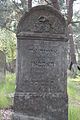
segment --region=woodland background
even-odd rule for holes
[[[5,81],[1,83],[0,84],[0,116],[1,120],[7,120],[7,117],[9,114],[10,116],[10,112],[8,112],[6,114],[6,109],[8,109],[10,111],[12,110],[13,104],[13,98],[15,90],[16,85],[15,84],[15,70],[14,65],[16,62],[16,37],[17,25],[21,17],[24,13],[29,11],[33,6],[42,5],[46,4],[56,8],[58,10],[62,13],[65,18],[67,26],[67,30],[66,33],[69,40],[68,41],[68,57],[67,55],[68,61],[67,59],[68,67],[68,78],[67,82],[68,86],[69,106],[69,120],[80,120],[80,0],[0,0],[0,50],[4,52],[6,56],[6,74]],[[9,120],[9,117],[8,119]]]

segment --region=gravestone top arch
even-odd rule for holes
[[[62,14],[54,8],[49,6],[44,5],[40,5],[40,6],[33,7],[28,13],[25,13],[19,22],[17,32],[18,35],[20,32],[31,32],[36,33],[34,32],[39,33],[44,33],[59,34],[65,34],[66,30],[65,32],[66,28],[65,30],[66,26],[66,23],[64,18]]]

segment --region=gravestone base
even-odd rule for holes
[[[53,118],[49,117],[51,118],[48,117],[44,118],[32,116],[28,116],[20,113],[16,113],[12,116],[13,118],[13,120],[68,120],[68,119],[67,115],[68,117],[67,113],[64,117],[64,111],[63,114],[63,118],[62,116],[62,112],[60,113],[53,113],[55,114],[53,115],[57,114],[56,115],[55,119],[53,116]]]
[[[44,118],[42,118],[31,116],[24,115],[19,113],[15,113],[13,116],[13,120],[47,120]]]
[[[39,97],[41,96],[30,94],[29,96],[29,93],[24,95],[24,93],[20,94],[22,93],[18,93],[16,94],[15,95],[15,101],[14,110],[15,112],[12,117],[13,119],[11,120],[68,120],[68,99],[67,95],[60,93],[51,94],[49,93],[43,93],[47,95],[43,96]]]

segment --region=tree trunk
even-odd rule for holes
[[[77,71],[77,65],[75,51],[73,37],[73,32],[72,25],[71,21],[72,23],[73,9],[73,4],[74,0],[66,0],[67,10],[67,20],[68,32],[68,36],[70,48],[70,63],[69,68],[71,71],[72,69],[75,75]]]
[[[28,12],[32,7],[32,0],[28,0]]]
[[[24,10],[25,11],[29,11],[32,7],[32,0],[21,0],[22,6]]]
[[[54,7],[58,10],[60,10],[59,1],[57,0],[51,0],[51,2],[53,6]]]
[[[76,73],[76,67],[77,69],[76,64],[77,66],[76,58],[74,45],[73,36],[73,31],[72,24],[69,24],[68,27],[68,36],[70,48],[69,46],[70,51],[69,49],[70,53],[70,64],[69,69],[71,70],[73,68],[73,73],[75,71]],[[75,68],[71,67],[74,66],[75,66]],[[75,70],[74,71],[74,69],[75,69]]]
[[[72,20],[73,12],[73,4],[74,0],[66,0],[67,12],[67,23],[70,24],[71,24]]]

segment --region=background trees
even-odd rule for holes
[[[2,45],[3,46],[0,45],[0,49],[4,50],[3,49],[4,47],[1,47],[4,46],[5,46],[5,51],[4,49],[5,53],[10,57],[6,57],[9,59],[13,59],[15,55],[9,55],[10,53],[12,54],[8,49],[6,49],[8,45],[8,47],[10,50],[10,51],[15,51],[15,48],[17,47],[14,47],[16,43],[15,35],[18,22],[20,18],[24,13],[25,11],[28,12],[32,6],[43,4],[47,4],[52,6],[61,11],[65,18],[67,23],[68,30],[67,30],[69,41],[69,47],[68,53],[69,51],[69,55],[68,60],[69,58],[68,66],[71,71],[72,68],[74,72],[76,68],[79,68],[80,60],[80,39],[79,41],[80,35],[79,31],[80,27],[80,16],[79,18],[80,13],[77,9],[77,11],[73,10],[73,9],[76,4],[76,2],[79,2],[79,0],[0,0],[0,30],[1,28],[0,32],[5,34],[6,37],[5,38],[3,36],[3,38],[0,37],[0,41]],[[10,45],[12,47],[9,47]],[[6,45],[3,45],[4,44]],[[13,47],[13,50],[12,49]]]
[[[28,12],[32,6],[40,5],[43,4],[47,4],[53,6],[61,12],[64,16],[65,17],[68,28],[68,34],[67,34],[69,38],[68,51],[68,66],[76,75],[76,71],[79,64],[80,66],[80,9],[77,8],[76,5],[78,2],[80,7],[80,0],[0,0],[0,50],[2,50],[5,52],[8,64],[9,63],[16,58],[16,30],[18,22],[20,18],[24,13],[25,11]],[[68,85],[68,89],[69,103],[69,120],[79,120],[80,116],[80,76],[77,76],[76,79],[70,78],[69,77],[67,81]],[[10,73],[6,75],[6,82],[1,84],[0,85],[0,108],[8,108],[13,105],[13,102],[11,98],[8,96],[14,94],[15,88],[15,74],[13,74],[11,75]],[[12,61],[14,62],[16,60]],[[10,68],[9,70],[11,70]]]

